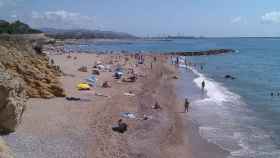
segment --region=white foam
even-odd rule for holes
[[[205,100],[209,100],[209,99],[216,102],[216,103],[220,105],[224,102],[235,100],[235,101],[241,98],[240,96],[231,92],[220,84],[211,79],[208,78],[204,75],[200,73],[195,69],[189,66],[187,66],[188,68],[189,69],[195,73],[198,77],[194,79],[195,84],[200,88],[201,86],[202,81],[205,81],[205,90],[208,97],[209,98],[205,98]]]
[[[253,111],[250,110],[240,96],[230,91],[220,83],[208,78],[203,74],[197,71],[194,67],[186,67],[199,77],[194,79],[194,82],[200,89],[203,79],[206,83],[205,91],[207,98],[193,102],[193,112],[191,115],[199,124],[199,133],[202,137],[207,139],[208,141],[217,145],[223,149],[230,152],[229,158],[273,158],[280,157],[280,151],[271,139],[273,134],[255,126],[256,122],[258,122],[258,118],[254,116]]]

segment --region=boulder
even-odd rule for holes
[[[20,79],[12,76],[6,72],[2,71],[0,71],[0,133],[2,134],[6,134],[12,132],[14,132],[16,127],[21,121],[22,115],[25,109],[26,105],[27,97],[24,88],[24,82]]]
[[[232,79],[232,80],[236,79],[236,78],[230,75],[224,75],[226,76],[224,78],[228,79]]]
[[[0,158],[14,158],[15,157],[12,153],[12,152],[9,147],[0,136]]]

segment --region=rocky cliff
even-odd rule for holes
[[[14,155],[7,144],[6,144],[2,138],[0,136],[0,158],[14,158]]]
[[[26,91],[28,97],[37,98],[42,98],[61,97],[65,96],[64,92],[58,79],[58,77],[60,74],[58,67],[54,65],[50,65],[48,57],[41,53],[40,46],[35,45],[28,41],[20,38],[6,37],[0,37],[0,62],[3,66],[6,72],[14,76],[23,80],[24,88]]]
[[[26,106],[27,97],[39,98],[64,97],[64,92],[58,79],[60,72],[58,67],[54,65],[50,65],[48,57],[42,53],[40,45],[34,43],[34,41],[29,38],[1,35],[0,38],[0,134],[7,134],[16,130],[15,129],[21,121],[22,116]],[[12,158],[14,157],[8,146],[6,144],[0,136],[0,158]]]
[[[22,115],[24,111],[27,97],[24,89],[24,85],[23,80],[19,78],[11,75],[3,69],[3,64],[2,66],[0,62],[0,133],[3,134],[10,133],[8,132],[13,132],[18,124],[20,123]]]

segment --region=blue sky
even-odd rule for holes
[[[34,27],[38,27],[73,28],[80,28],[109,30],[125,32],[131,33],[140,36],[144,36],[148,35],[152,36],[159,35],[177,35],[178,33],[193,36],[213,36],[217,37],[226,36],[280,36],[280,0],[185,0],[78,0],[0,0],[0,19],[13,20],[19,19],[29,24]]]

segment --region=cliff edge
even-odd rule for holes
[[[64,91],[61,87],[61,84],[58,79],[61,73],[58,67],[50,64],[47,56],[43,54],[41,50],[41,46],[31,42],[22,38],[18,38],[6,36],[7,37],[0,37],[0,62],[7,73],[8,73],[23,80],[24,88],[28,97],[35,98],[42,98],[63,97],[65,96]]]

